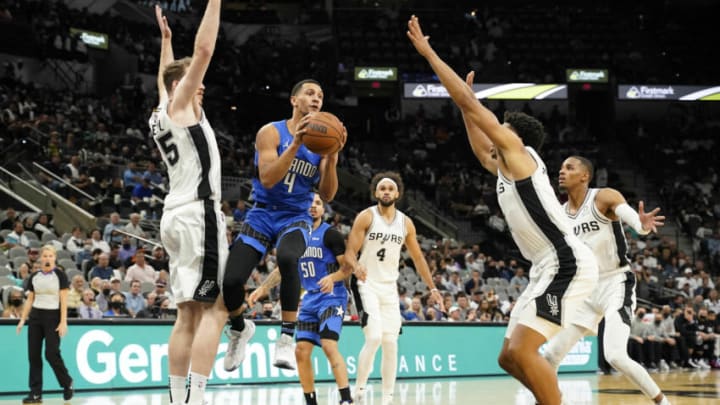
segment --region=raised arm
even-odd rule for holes
[[[338,180],[336,167],[338,162],[339,153],[342,148],[334,153],[324,156],[321,161],[319,169],[320,171],[320,181],[318,187],[318,193],[323,201],[328,202],[332,201],[338,189]],[[343,125],[343,131],[344,135],[343,140],[343,148],[347,137],[347,130]]]
[[[644,202],[640,200],[638,210],[636,212],[626,201],[623,195],[617,190],[610,188],[602,188],[595,197],[595,203],[599,211],[608,218],[612,220],[620,219],[631,227],[640,235],[645,235],[651,232],[657,233],[657,227],[664,226],[665,217],[658,215],[660,208],[658,207],[647,213],[644,210]]]
[[[168,98],[167,90],[165,87],[163,79],[163,71],[168,64],[172,63],[174,59],[174,55],[172,47],[172,34],[166,16],[163,15],[161,7],[156,4],[155,9],[156,18],[161,34],[161,47],[157,80],[158,93],[159,99],[159,104],[164,103]]]
[[[362,246],[366,234],[372,222],[372,213],[368,208],[359,213],[356,217],[348,237],[344,257],[345,265],[349,267],[350,271],[354,273],[358,279],[364,281],[367,274],[366,270],[358,263],[358,254]]]
[[[412,16],[408,24],[407,35],[420,55],[426,59],[455,103],[461,110],[464,118],[479,128],[502,154],[506,165],[511,162],[511,166],[507,166],[512,176],[518,179],[528,177],[537,166],[531,156],[525,151],[523,143],[519,136],[508,127],[500,123],[493,113],[481,104],[470,87],[438,56],[429,43],[429,38],[423,34],[417,16]]]
[[[471,147],[474,154],[484,168],[497,177],[498,161],[493,155],[494,146],[492,142],[482,130],[471,120],[467,118],[465,114],[461,111],[466,130]],[[470,71],[466,77],[466,83],[471,89],[474,78],[474,71]]]
[[[173,110],[177,108],[183,109],[190,104],[193,97],[197,92],[201,85],[213,55],[219,29],[221,2],[220,0],[209,0],[204,15],[197,32],[195,39],[194,49],[192,59],[186,73],[180,81],[174,91],[173,98],[171,106]]]

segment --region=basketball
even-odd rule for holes
[[[303,142],[308,149],[313,152],[320,155],[325,155],[333,153],[340,149],[345,141],[342,122],[334,115],[327,112],[312,113],[306,128],[306,132],[303,138]]]

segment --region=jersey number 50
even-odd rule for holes
[[[315,277],[316,271],[315,273],[314,262],[309,261],[311,262],[302,262],[300,265],[302,273],[303,278],[308,278]]]

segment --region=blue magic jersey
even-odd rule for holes
[[[319,280],[328,275],[338,270],[338,265],[336,256],[326,242],[326,232],[338,232],[326,223],[322,223],[319,227],[311,232],[308,245],[304,254],[299,260],[298,267],[303,288],[309,292],[319,291],[320,288],[318,284]],[[335,282],[333,296],[341,296],[348,295],[343,281]]]
[[[301,145],[285,177],[270,189],[263,187],[257,175],[252,180],[253,186],[252,197],[254,201],[279,207],[281,209],[306,212],[308,211],[313,199],[312,189],[319,181],[319,165],[321,156],[308,150],[305,145]],[[279,145],[276,152],[280,155],[292,144],[294,137],[290,133],[287,127],[287,119],[271,123],[279,132]],[[256,150],[254,161],[256,171],[258,166],[258,154]]]

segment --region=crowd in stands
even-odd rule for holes
[[[17,317],[23,305],[22,287],[29,274],[38,270],[37,255],[40,245],[51,242],[58,247],[59,263],[71,277],[70,308],[74,317],[96,319],[108,317],[172,319],[175,305],[168,283],[167,259],[162,248],[125,234],[158,241],[156,222],[161,213],[166,181],[157,151],[147,135],[147,118],[155,98],[140,86],[132,83],[105,97],[37,88],[18,79],[18,66],[7,67],[0,83],[0,134],[4,151],[25,152],[25,160],[36,161],[59,178],[37,171],[36,180],[106,219],[103,228],[57,233],[49,215],[3,209],[0,213],[0,276],[3,317]],[[694,242],[691,251],[682,251],[673,238],[628,236],[640,307],[633,321],[633,335],[629,344],[632,355],[650,369],[680,366],[697,368],[716,367],[720,332],[718,289],[720,281],[720,206],[717,170],[707,163],[720,153],[715,135],[720,124],[701,112],[680,108],[657,122],[629,122],[617,126],[645,166],[647,177],[661,189],[662,208]],[[367,179],[378,169],[400,170],[410,193],[421,195],[447,216],[472,220],[499,245],[423,238],[422,247],[445,301],[434,302],[415,273],[408,255],[403,257],[399,287],[403,317],[408,322],[506,322],[514,302],[527,283],[528,266],[509,243],[506,224],[496,204],[493,177],[481,171],[467,147],[462,122],[448,103],[436,117],[421,109],[387,120],[392,147],[377,148],[371,134],[360,132],[347,145],[340,165]],[[325,45],[303,39],[299,44],[279,43],[259,33],[238,47],[221,38],[226,51],[213,62],[215,86],[224,86],[232,95],[272,93],[301,77],[313,75],[332,84],[333,68]],[[512,80],[558,80],[558,72],[532,62],[536,56],[515,59],[519,41],[530,33],[509,30],[535,14],[531,5],[515,16],[490,8],[465,17],[439,42],[469,44],[462,48],[445,50],[458,65],[473,59],[498,81],[512,74]],[[109,16],[92,16],[83,11],[66,9],[63,2],[14,2],[8,9],[14,19],[31,25],[38,45],[48,56],[58,52],[78,56],[77,44],[66,46],[67,21],[81,21],[112,34],[114,41],[140,57],[141,71],[154,72],[157,68],[157,27]],[[557,109],[539,116],[550,133],[544,156],[548,168],[557,168],[565,157],[576,150],[602,164],[602,155],[582,128],[577,128]],[[225,175],[248,177],[252,174],[252,137],[257,124],[224,119],[216,118]],[[357,19],[364,28],[371,21],[376,30],[338,32],[339,50],[371,45],[370,32],[375,33],[378,50],[353,53],[351,63],[365,63],[364,55],[401,55],[406,40],[380,41],[405,14],[385,11],[385,19],[374,19],[376,11]],[[246,316],[258,319],[280,319],[276,290],[267,301],[247,310]],[[247,284],[250,291],[277,265],[272,253],[263,260]],[[230,223],[240,224],[247,209],[243,200],[222,203]],[[172,26],[178,54],[192,46],[188,31]],[[343,199],[341,186],[340,200],[355,209],[367,205],[367,196]],[[623,186],[608,180],[607,169],[599,166],[598,185]],[[347,234],[349,219],[331,214],[328,218]],[[490,106],[500,118],[506,107],[493,101]],[[449,41],[476,32],[476,41]],[[617,72],[634,77],[618,59]],[[340,13],[335,26],[354,21]],[[94,197],[90,200],[69,187],[65,182]],[[653,148],[637,147],[653,137]],[[407,55],[405,63],[412,69],[415,57]],[[616,15],[606,9],[597,19]],[[439,16],[435,28],[449,23]],[[615,39],[600,37],[598,46]],[[509,59],[521,61],[506,70]],[[542,78],[534,68],[552,76]],[[668,73],[656,72],[658,80]],[[567,52],[558,48],[551,55]],[[33,141],[22,147],[21,140]]]

